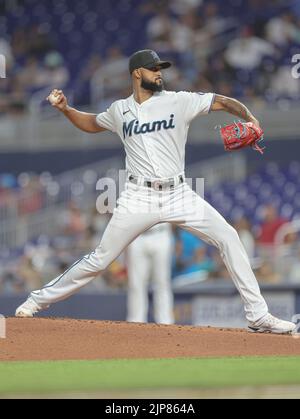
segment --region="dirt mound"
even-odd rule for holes
[[[37,360],[72,360],[154,358],[252,356],[300,355],[300,340],[290,336],[283,336],[251,334],[244,330],[205,328],[186,326],[171,326],[148,324],[137,324],[91,321],[82,321],[67,319],[35,319],[7,319],[7,339],[0,339],[0,361]]]

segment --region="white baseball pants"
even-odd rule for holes
[[[161,324],[174,324],[173,303],[173,295],[171,281],[171,274],[172,252],[173,246],[171,229],[166,225],[162,225],[161,229],[153,228],[148,232],[141,235],[129,246],[127,251],[128,271],[127,317],[127,321],[132,322],[146,323],[148,320],[149,298],[148,299],[149,281],[151,277],[153,296],[153,312],[155,322]]]
[[[237,233],[214,208],[199,196],[185,183],[176,186],[173,190],[157,191],[151,188],[127,182],[125,190],[121,195],[116,208],[99,246],[95,251],[75,263],[64,273],[40,290],[34,292],[30,295],[39,306],[46,307],[56,302],[66,299],[95,278],[113,262],[132,241],[144,231],[161,222],[170,222],[190,231],[208,243],[213,244],[218,248],[231,277],[243,300],[247,319],[250,322],[255,322],[267,314],[268,308],[262,296],[257,282],[250,265],[249,259]]]

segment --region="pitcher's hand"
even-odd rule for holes
[[[47,99],[52,106],[63,112],[64,111],[67,109],[68,105],[67,99],[62,90],[54,89],[47,98]]]

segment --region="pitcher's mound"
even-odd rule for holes
[[[91,321],[82,321],[67,319],[7,319],[7,339],[0,339],[0,361],[35,360],[82,360],[105,359],[156,358],[207,357],[219,357],[300,355],[300,339],[290,336],[261,335],[249,333],[245,330],[206,328],[173,325],[173,326]]]

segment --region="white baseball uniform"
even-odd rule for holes
[[[172,236],[172,229],[168,222],[163,224],[158,224],[139,236],[128,248],[127,252],[128,270],[128,290],[127,313],[127,321],[134,322],[146,323],[148,319],[148,310],[149,306],[148,301],[149,280],[151,277],[151,282],[153,293],[153,312],[155,322],[161,324],[174,324],[173,303],[173,295],[171,281],[171,272],[173,241]]]
[[[254,322],[264,317],[268,312],[268,308],[262,296],[247,255],[237,233],[215,209],[193,191],[184,180],[185,148],[190,123],[196,116],[209,113],[215,96],[210,93],[170,92],[155,93],[150,99],[139,105],[132,94],[128,99],[115,101],[107,111],[98,115],[97,120],[99,125],[118,134],[125,146],[128,177],[125,189],[120,198],[100,244],[95,251],[78,261],[65,272],[42,289],[30,295],[42,309],[73,294],[92,280],[103,270],[107,268],[112,262],[136,237],[156,224],[166,222],[174,223],[192,232],[205,241],[218,247],[222,257],[243,300],[248,321]]]

